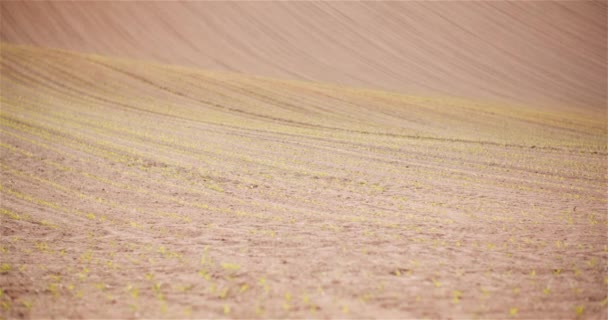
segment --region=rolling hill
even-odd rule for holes
[[[409,94],[451,96],[549,107],[568,106],[605,110],[607,98],[607,7],[605,1],[467,1],[463,2],[374,2],[352,3],[330,2],[253,2],[144,2],[0,2],[1,15],[0,41],[9,43],[57,48],[216,70],[283,78],[327,82],[359,87],[381,89]]]
[[[2,43],[0,112],[1,183],[0,311],[5,318],[82,317],[208,318],[409,317],[557,318],[600,317],[606,313],[606,266],[608,251],[606,239],[606,125],[602,112],[591,109],[546,110],[452,98],[416,96],[325,83],[275,79]]]
[[[608,206],[607,48],[607,3],[599,1],[445,2],[2,2],[0,11],[0,318],[414,318],[605,319],[608,315]]]

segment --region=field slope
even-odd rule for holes
[[[408,1],[348,2],[334,1],[318,2],[240,1],[188,2],[184,1],[142,2],[125,1],[98,2],[2,1],[0,5],[0,42],[40,46],[219,70],[283,78],[320,81],[424,95],[437,94],[551,106],[573,106],[606,110],[607,71],[608,7],[606,1]]]
[[[533,108],[526,106],[492,104],[469,100],[408,95],[312,82],[278,80],[14,45],[2,44],[0,63],[0,315],[4,318],[129,318],[189,318],[226,317],[304,318],[351,317],[402,318],[472,317],[491,318],[605,318],[608,306],[607,189],[607,134],[605,112],[594,108]]]

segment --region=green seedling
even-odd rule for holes
[[[6,263],[3,263],[0,267],[0,273],[7,273],[12,269],[10,265]]]

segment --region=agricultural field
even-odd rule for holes
[[[0,318],[490,318],[605,319],[608,315],[608,218],[606,214],[608,181],[606,113],[604,109],[497,104],[481,100],[411,95],[317,82],[282,80],[24,46],[1,44],[0,66]]]

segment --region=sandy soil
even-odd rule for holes
[[[4,2],[0,3],[1,13],[0,41],[50,47],[228,71],[293,79],[305,79],[371,88],[378,88],[410,94],[447,95],[544,105],[574,105],[580,107],[605,109],[607,81],[607,7],[605,1],[501,1],[429,2],[343,3],[225,2],[203,3],[181,2],[76,2]]]
[[[0,318],[411,318],[608,319],[608,134],[606,110],[606,2],[326,3],[43,3],[0,2]]]
[[[0,315],[4,318],[416,318],[606,318],[608,288],[606,121],[601,111],[573,108],[567,111],[535,111],[529,108],[446,98],[431,98],[322,84],[201,71],[163,65],[3,44],[1,59],[0,167],[1,171]]]

